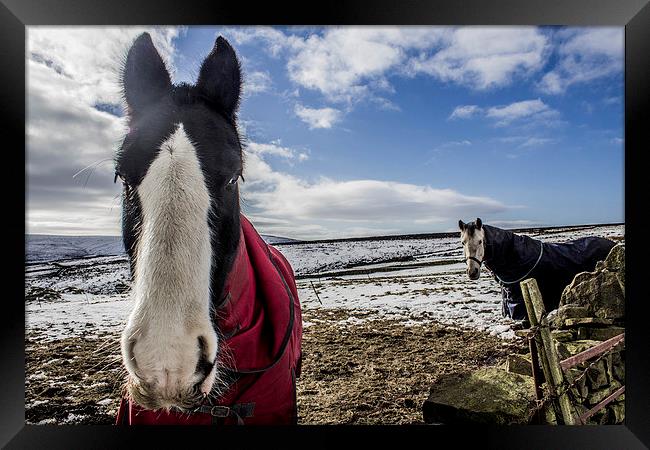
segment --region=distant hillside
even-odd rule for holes
[[[41,262],[65,259],[81,258],[95,256],[110,256],[124,254],[124,249],[121,237],[117,236],[69,236],[47,235],[26,235],[26,260],[29,262]]]
[[[65,259],[72,259],[99,256],[112,256],[125,254],[121,236],[71,236],[49,235],[28,235],[26,237],[26,260],[29,262],[44,262]],[[298,242],[292,239],[268,235],[262,235],[263,239],[270,244],[281,244],[293,242]]]
[[[273,245],[277,244],[298,243],[303,242],[301,241],[289,238],[282,237],[270,235],[261,234],[262,238],[269,244]]]

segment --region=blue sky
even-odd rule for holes
[[[169,27],[150,30],[176,81],[194,82],[200,64],[220,33],[229,40],[242,60],[245,82],[239,117],[247,142],[245,182],[242,186],[243,208],[262,232],[306,239],[455,230],[457,219],[470,220],[479,215],[487,223],[507,227],[614,222],[624,221],[623,28],[499,27],[360,28]],[[81,108],[89,106],[98,113],[96,126],[113,130],[99,138],[88,158],[77,158],[72,166],[110,156],[119,138],[120,121],[114,70],[88,48],[89,67],[100,67],[92,73],[82,63],[84,42],[95,36],[33,27],[28,32],[29,125],[34,145],[28,140],[28,175],[36,199],[28,205],[28,228],[31,232],[66,234],[119,234],[119,202],[115,202],[116,189],[99,180],[112,170],[104,163],[84,185],[54,182],[70,200],[56,207],[51,202],[52,195],[39,197],[41,190],[53,191],[41,169],[45,154],[57,158],[48,142],[37,141],[49,127],[83,129]],[[97,37],[113,56],[125,50],[139,30],[119,28]],[[38,95],[48,82],[77,93],[55,108]],[[70,168],[61,171],[63,179],[69,179]],[[79,117],[62,113],[79,109]],[[74,209],[87,201],[93,207]],[[109,213],[105,200],[112,196]]]

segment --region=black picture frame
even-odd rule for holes
[[[51,0],[0,0],[0,54],[2,58],[0,109],[3,133],[4,185],[11,195],[5,196],[4,243],[6,283],[0,330],[0,399],[0,445],[10,448],[111,448],[133,445],[135,438],[142,438],[146,446],[172,446],[176,440],[186,445],[189,439],[203,439],[209,445],[253,447],[253,438],[272,446],[325,444],[334,439],[371,436],[389,444],[440,446],[443,439],[449,439],[454,447],[466,445],[505,448],[645,448],[650,445],[650,373],[648,369],[648,300],[644,285],[644,264],[648,264],[643,216],[647,204],[645,172],[642,159],[647,151],[650,93],[650,6],[647,0],[540,0],[386,1],[306,2],[294,5],[279,5],[273,2],[260,3],[187,0],[181,3],[168,0],[149,1]],[[26,173],[17,169],[25,160],[26,81],[25,76],[25,29],[31,25],[83,25],[89,25],[202,24],[335,25],[528,25],[625,26],[625,203],[626,245],[626,419],[624,425],[590,427],[540,426],[481,427],[476,429],[442,426],[400,427],[324,427],[221,429],[149,428],[98,426],[26,425],[24,414],[25,347],[24,272],[25,242],[25,197],[18,191],[21,185],[26,188]]]

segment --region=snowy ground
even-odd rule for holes
[[[514,337],[510,321],[502,318],[498,285],[485,272],[477,282],[468,280],[460,261],[462,252],[458,237],[450,238],[373,240],[277,245],[294,267],[303,311],[303,372],[298,386],[299,424],[407,424],[422,423],[420,407],[432,384],[441,376],[502,363],[506,354],[524,345]],[[131,308],[128,262],[124,255],[90,257],[81,249],[82,258],[70,259],[67,245],[64,249],[66,257],[57,261],[29,263],[26,267],[25,299],[26,303],[26,422],[38,424],[113,424],[125,377],[119,347],[119,336]],[[588,235],[597,235],[620,239],[625,234],[623,225],[578,230],[564,229],[534,235],[546,241],[560,242]],[[47,256],[58,255],[55,247],[47,246]]]
[[[483,331],[502,338],[512,338],[511,321],[501,318],[500,296],[497,284],[484,272],[478,281],[469,281],[464,273],[464,265],[459,262],[462,252],[458,238],[433,238],[429,239],[402,239],[282,245],[277,246],[291,263],[298,278],[299,296],[304,309],[343,309],[364,315],[362,319],[356,314],[347,319],[357,321],[380,318],[399,319],[406,325],[431,321]],[[128,295],[128,264],[125,256],[103,256],[56,262],[31,264],[26,267],[26,327],[29,332],[36,332],[43,338],[48,340],[121,330],[132,304]],[[576,229],[558,229],[530,234],[545,241],[561,242],[589,235],[617,238],[624,237],[623,225]]]

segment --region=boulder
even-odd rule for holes
[[[573,305],[584,306],[588,308],[588,316],[604,319],[619,320],[624,318],[625,311],[624,307],[625,293],[625,248],[623,244],[617,244],[612,249],[605,260],[597,264],[595,272],[583,272],[576,275],[571,283],[564,290],[561,297],[560,305]],[[565,321],[570,317],[564,317]]]
[[[616,380],[620,382],[625,382],[625,364],[622,352],[616,352],[612,354],[612,359],[611,376]]]
[[[566,320],[576,318],[582,318],[589,317],[589,308],[586,306],[579,306],[571,304],[563,305],[550,312],[547,317],[552,328],[560,329],[563,328]]]
[[[616,244],[611,250],[604,263],[606,269],[614,272],[625,273],[625,244]]]
[[[605,360],[601,360],[595,364],[590,367],[587,371],[586,380],[591,392],[598,390],[608,385],[607,371],[606,364]]]
[[[589,339],[593,340],[604,341],[619,335],[625,332],[625,328],[616,326],[610,326],[612,327],[600,328],[590,328],[587,333]]]
[[[592,390],[587,397],[587,401],[591,407],[592,407],[604,400],[612,394],[619,388],[621,387],[621,383],[614,381],[609,385],[601,389],[596,390]]]
[[[519,354],[508,354],[505,365],[505,369],[507,372],[514,373],[527,376],[533,376],[532,370],[532,366],[530,354],[523,355]]]
[[[453,375],[443,379],[432,387],[429,398],[424,402],[423,409],[424,422],[429,423],[458,424],[492,424],[499,425],[528,423],[530,413],[535,403],[533,378],[509,372],[495,367],[480,369],[471,373],[460,375]]]
[[[577,327],[585,325],[590,326],[606,326],[614,324],[614,319],[596,317],[583,317],[579,318],[575,318],[565,319],[564,326],[568,328],[571,327]]]
[[[625,416],[625,407],[624,402],[614,402],[608,406],[608,410],[609,409],[614,419],[613,422],[615,424],[620,424],[624,422]]]
[[[585,306],[589,308],[589,315],[593,317],[608,319],[620,319],[624,318],[624,294],[621,288],[617,274],[605,271],[594,272],[592,276],[582,282],[575,284],[575,279],[564,291],[562,295],[562,304],[569,304]]]
[[[567,381],[571,384],[576,384],[572,389],[574,396],[581,401],[587,398],[588,393],[588,389],[586,383],[586,377],[582,377],[583,371],[575,368],[571,368],[568,372],[567,377]]]
[[[587,340],[575,340],[577,341],[561,342],[556,342],[556,346],[560,360],[563,360],[582,352],[600,343],[599,341]]]
[[[555,341],[562,342],[572,341],[572,340],[576,339],[576,333],[572,330],[552,330],[551,333],[552,336]]]

